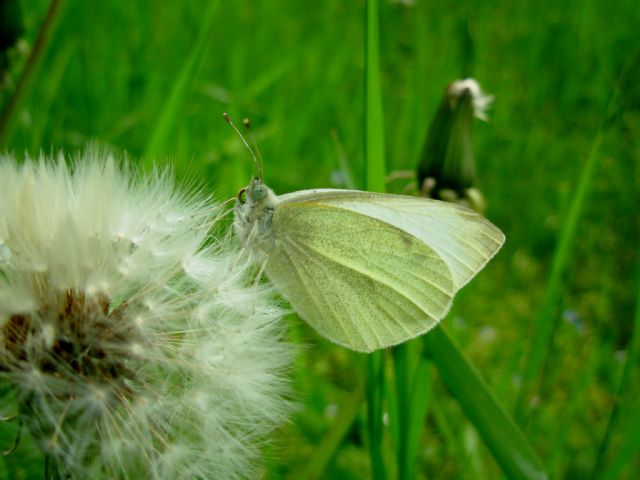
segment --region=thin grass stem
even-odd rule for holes
[[[30,91],[38,74],[43,58],[51,47],[53,38],[59,24],[62,13],[67,4],[66,0],[52,0],[44,20],[40,28],[32,50],[18,80],[14,91],[0,117],[0,147],[7,147],[10,143],[25,101],[29,96]]]

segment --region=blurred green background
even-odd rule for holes
[[[380,55],[387,171],[415,168],[427,128],[448,82],[473,75],[496,100],[488,122],[474,125],[478,185],[488,200],[487,216],[507,234],[507,244],[482,274],[460,293],[445,325],[508,413],[513,413],[551,478],[640,478],[640,394],[637,349],[631,348],[634,323],[639,324],[638,258],[640,186],[640,10],[636,0],[584,0],[524,2],[380,1]],[[18,41],[2,54],[0,147],[17,155],[77,151],[96,141],[145,165],[171,163],[180,179],[197,180],[223,200],[234,195],[249,179],[255,167],[220,113],[228,111],[237,122],[250,116],[265,163],[265,180],[279,193],[311,187],[345,186],[349,177],[359,186],[363,177],[364,1],[194,1],[108,0],[3,1],[3,8],[18,4],[20,16],[4,9],[2,23],[17,27]],[[370,466],[363,436],[364,410],[356,403],[353,424],[340,416],[354,400],[362,380],[363,358],[322,340],[296,318],[290,318],[292,339],[308,344],[292,370],[299,410],[265,448],[266,478],[301,478],[304,467],[322,454],[328,457],[319,478],[368,479]],[[427,418],[420,422],[417,478],[500,478],[500,466],[433,369]],[[27,437],[16,453],[1,460],[0,478],[39,478],[42,460]],[[345,437],[332,448],[319,447],[338,421],[344,421]],[[2,425],[0,450],[10,446],[16,427]],[[541,358],[529,375],[531,350]]]

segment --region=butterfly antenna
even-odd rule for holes
[[[252,144],[253,149],[255,152],[260,163],[259,167],[261,178],[262,174],[264,163],[256,138],[251,127],[251,122],[249,118],[245,118],[243,121],[243,125],[245,129],[248,134]]]
[[[224,112],[223,115],[224,118],[227,122],[235,131],[238,135],[242,141],[244,145],[249,152],[255,164],[258,171],[259,178],[262,180],[263,178],[262,165],[259,161],[250,145],[247,142],[242,134],[232,121],[228,113]]]

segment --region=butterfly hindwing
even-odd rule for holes
[[[450,269],[439,253],[419,238],[389,223],[320,198],[312,198],[279,202],[273,220],[272,229],[276,241],[268,256],[266,268],[267,275],[300,316],[332,341],[359,351],[371,351],[396,344],[421,334],[433,327],[449,310],[455,288]]]

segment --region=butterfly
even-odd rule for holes
[[[429,331],[449,312],[455,294],[475,276],[499,250],[505,239],[504,234],[484,217],[462,206],[426,198],[350,190],[325,189],[303,190],[278,196],[259,178],[255,178],[239,193],[235,208],[234,228],[243,245],[263,268],[269,279],[302,319],[330,341],[360,352],[369,352],[401,343]]]

